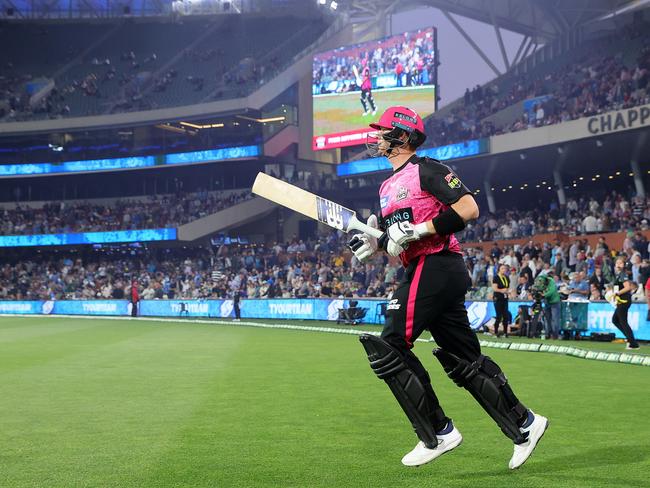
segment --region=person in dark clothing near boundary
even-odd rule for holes
[[[139,294],[138,289],[138,285],[137,280],[133,280],[130,291],[130,301],[132,306],[131,311],[131,316],[135,318],[138,314]]]
[[[498,331],[500,322],[503,326],[505,336],[508,337],[508,328],[510,323],[508,309],[508,297],[510,282],[510,280],[506,274],[507,266],[502,264],[498,267],[498,273],[494,276],[492,286],[493,290],[494,306],[496,314],[494,326],[494,336],[501,337]]]

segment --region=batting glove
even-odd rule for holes
[[[395,222],[387,229],[386,234],[390,240],[399,246],[406,248],[409,243],[417,240],[429,234],[426,223],[415,224],[415,225],[408,222]]]
[[[394,242],[388,237],[387,233],[384,233],[378,241],[378,245],[387,252],[390,256],[396,257],[400,255],[408,246],[403,247],[399,245]]]
[[[349,247],[359,261],[363,263],[371,258],[378,249],[377,239],[367,234],[363,233],[354,235],[348,244]],[[378,228],[378,224],[377,217],[373,214],[368,219],[367,224],[371,227]]]

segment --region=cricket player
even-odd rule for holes
[[[479,211],[473,196],[453,171],[436,160],[418,157],[414,151],[425,141],[423,121],[417,113],[405,107],[387,108],[378,122],[369,125],[377,131],[377,141],[370,147],[377,156],[386,156],[394,172],[380,187],[381,226],[385,234],[378,240],[366,234],[357,234],[350,242],[350,247],[360,261],[366,261],[380,249],[400,258],[406,269],[403,281],[399,284],[387,306],[386,323],[380,338],[369,334],[360,337],[374,373],[386,382],[412,424],[419,441],[413,450],[403,456],[402,463],[407,466],[422,465],[457,447],[463,441],[460,432],[442,408],[432,387],[428,373],[411,350],[415,341],[425,329],[430,331],[438,346],[433,352],[451,379],[469,391],[514,444],[514,452],[508,466],[512,469],[520,467],[530,456],[548,426],[546,418],[531,411],[518,400],[501,368],[490,358],[482,354],[478,340],[470,327],[464,302],[470,280],[455,233],[463,230],[467,222],[478,217]],[[378,227],[376,215],[368,219],[369,226]]]
[[[372,115],[376,115],[376,105],[372,93],[372,81],[370,75],[370,71],[368,67],[365,67],[363,71],[363,79],[360,86],[361,92],[360,100],[364,110],[363,116],[370,114],[370,110],[368,108],[368,102],[372,111]]]

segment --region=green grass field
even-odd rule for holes
[[[315,136],[366,128],[369,123],[376,121],[384,110],[391,106],[400,105],[407,106],[420,114],[424,118],[434,112],[435,86],[423,86],[400,89],[393,89],[373,91],[373,96],[376,102],[377,112],[375,116],[370,115],[364,116],[359,91],[347,93],[316,96],[313,99],[313,113],[314,125],[313,132]]]
[[[561,355],[485,349],[507,372],[513,386],[525,403],[551,419],[551,426],[532,458],[517,472],[506,468],[513,447],[465,390],[458,389],[444,375],[430,353],[433,344],[417,343],[416,350],[429,370],[444,407],[464,435],[463,446],[418,470],[401,466],[400,459],[417,441],[388,388],[373,376],[356,336],[182,322],[123,321],[58,318],[0,318],[0,485],[4,487],[164,487],[168,486],[251,487],[644,487],[650,486],[650,367],[590,361]],[[582,343],[579,346],[621,351],[622,345]]]

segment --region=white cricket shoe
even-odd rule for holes
[[[462,436],[455,426],[452,431],[445,435],[437,434],[438,445],[433,449],[427,448],[422,441],[418,442],[414,449],[408,453],[402,458],[402,462],[405,466],[416,467],[430,462],[445,453],[454,449],[462,443]]]
[[[533,422],[526,428],[522,428],[520,429],[522,433],[528,433],[527,439],[523,444],[514,444],[514,452],[509,464],[509,469],[516,469],[525,463],[533,452],[536,446],[544,434],[547,428],[549,423],[548,419],[531,411],[534,417]]]

